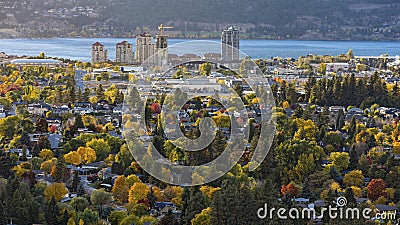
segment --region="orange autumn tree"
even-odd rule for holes
[[[289,185],[282,185],[281,190],[282,196],[285,196],[287,193],[290,197],[294,197],[299,195],[299,192],[300,190],[295,184],[291,183],[287,184]]]
[[[386,197],[386,184],[383,179],[372,179],[368,185],[367,187],[368,191],[368,198],[372,200],[373,201],[377,200],[380,197]]]

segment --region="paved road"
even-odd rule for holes
[[[82,91],[83,92],[85,87],[84,86],[83,77],[87,72],[84,70],[75,70],[76,74],[75,77],[76,85],[76,89],[80,88]]]

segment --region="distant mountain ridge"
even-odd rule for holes
[[[143,0],[27,0],[22,2],[18,1],[4,1],[0,6],[0,33],[4,38],[7,34],[6,29],[15,29],[19,34],[13,36],[38,37],[82,36],[86,37],[101,36],[121,37],[130,36],[145,31],[151,31],[156,32],[156,26],[162,23],[174,26],[173,30],[169,31],[170,35],[178,37],[216,37],[222,29],[231,24],[241,27],[244,38],[324,39],[347,40],[400,40],[400,2],[395,0],[252,0]]]

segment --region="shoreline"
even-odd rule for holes
[[[385,40],[363,39],[360,40],[356,39],[302,39],[284,39],[258,38],[254,37],[252,38],[240,38],[240,40],[259,41],[295,41],[318,42],[372,42],[393,42],[397,43],[400,42],[400,38],[399,40],[394,39],[390,40]],[[15,37],[13,38],[0,38],[0,40],[48,40],[65,39],[63,40],[72,39],[70,40],[79,39],[100,39],[98,40],[105,39],[136,39],[136,37],[40,37],[36,38],[26,37]],[[178,37],[170,37],[167,39],[178,40],[219,40],[219,38],[198,38]]]

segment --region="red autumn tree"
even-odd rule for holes
[[[282,185],[281,190],[282,196],[285,196],[287,193],[290,197],[294,197],[299,195],[299,188],[295,185],[291,183],[287,184],[289,185]]]
[[[383,179],[372,179],[369,183],[367,187],[368,191],[368,198],[372,200],[373,201],[377,200],[378,198],[382,196],[385,197],[386,195],[386,191],[385,193],[386,188],[386,184]]]
[[[156,102],[152,104],[151,109],[153,113],[157,113],[157,114],[161,113],[161,107],[159,103]]]
[[[57,127],[54,125],[53,124],[50,128],[50,131],[51,133],[55,133],[57,131]]]

